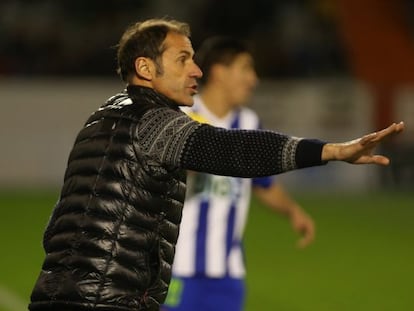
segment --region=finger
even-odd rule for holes
[[[353,163],[358,164],[374,164],[386,166],[389,165],[390,161],[391,160],[387,157],[382,155],[371,155],[367,156],[362,156],[362,157]]]
[[[368,144],[373,142],[376,137],[377,139],[378,133],[376,132],[372,133],[371,133],[364,136],[360,139],[359,143],[363,146],[369,145]]]
[[[378,132],[371,134],[376,134],[372,137],[372,141],[379,141],[387,137],[392,136],[401,132],[404,130],[405,126],[403,122],[399,122],[401,123],[394,123],[388,127]]]
[[[301,248],[305,248],[306,247],[313,242],[314,238],[314,231],[313,227],[302,228],[302,236],[298,241],[297,243],[297,247]]]
[[[297,247],[301,249],[305,248],[310,245],[313,241],[313,236],[305,236],[300,239],[299,240],[297,243]]]
[[[380,155],[373,155],[372,158],[374,164],[382,165],[387,166],[385,165],[389,165],[390,161],[388,157]]]
[[[401,132],[405,129],[405,125],[403,121],[400,122],[396,124],[395,125],[395,131],[397,132]]]

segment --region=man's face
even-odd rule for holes
[[[188,37],[174,32],[170,32],[165,39],[165,50],[161,57],[161,67],[163,72],[157,75],[152,81],[153,88],[164,95],[182,105],[189,106],[193,106],[193,97],[197,92],[197,79],[202,77],[202,73],[200,69],[193,60],[194,52],[192,45]]]
[[[250,99],[255,88],[258,82],[257,74],[254,68],[254,63],[252,57],[249,53],[240,53],[228,67],[227,65],[224,72],[225,74],[225,78],[221,79],[224,88],[228,90],[229,101],[235,106],[239,106],[244,104]]]

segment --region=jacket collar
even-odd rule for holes
[[[126,91],[133,101],[139,101],[143,99],[144,99],[148,100],[157,105],[164,105],[176,110],[180,109],[178,103],[170,99],[164,95],[158,92],[151,88],[142,86],[134,85],[128,85],[126,89]]]

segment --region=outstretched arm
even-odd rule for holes
[[[388,158],[382,155],[377,155],[373,153],[375,147],[385,139],[390,137],[404,130],[404,122],[397,123],[399,124],[394,123],[388,127],[380,131],[368,134],[360,138],[350,141],[342,143],[328,143],[323,146],[322,153],[322,161],[342,161],[354,164],[369,164],[388,165],[390,161]]]
[[[219,175],[250,178],[254,177],[269,176],[297,169],[325,164],[329,161],[343,161],[364,164],[373,163],[386,165],[389,161],[386,157],[372,154],[373,149],[384,139],[403,130],[404,123],[394,124],[383,130],[349,142],[341,143],[327,143],[321,140],[298,138],[271,131],[255,130],[228,130],[196,122],[180,111],[176,111],[166,107],[150,110],[142,117],[142,121],[137,128],[137,147],[140,153],[155,156],[160,162],[173,167]]]

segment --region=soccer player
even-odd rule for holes
[[[151,19],[131,25],[121,37],[118,49],[118,70],[126,86],[125,90],[111,97],[89,117],[77,136],[69,156],[60,195],[44,234],[45,259],[31,295],[30,311],[95,311],[99,310],[156,311],[164,301],[168,290],[186,187],[186,171],[190,170],[219,175],[250,178],[273,175],[291,170],[324,164],[330,161],[345,161],[350,163],[388,165],[388,157],[373,154],[374,148],[384,139],[403,130],[404,125],[395,123],[384,129],[349,142],[329,143],[312,139],[302,139],[271,131],[241,130],[226,130],[192,120],[178,106],[193,106],[193,97],[197,92],[197,81],[203,74],[194,61],[189,27],[186,23],[164,19]]]
[[[249,209],[252,186],[256,196],[272,209],[288,217],[294,230],[303,235],[298,245],[302,247],[307,246],[314,239],[314,222],[289,195],[280,184],[270,177],[250,179],[211,175],[202,173],[190,172],[187,178],[187,193],[184,205],[182,223],[176,249],[176,254],[173,266],[173,277],[166,303],[165,310],[188,311],[192,310],[205,311],[239,311],[243,309],[245,293],[244,279],[245,273],[242,239]],[[258,81],[254,66],[253,57],[245,43],[236,39],[225,37],[213,37],[206,40],[196,52],[195,59],[203,72],[200,95],[194,97],[194,106],[183,108],[189,116],[200,122],[228,129],[251,129],[256,130],[260,128],[259,118],[255,112],[244,106],[249,100]]]

